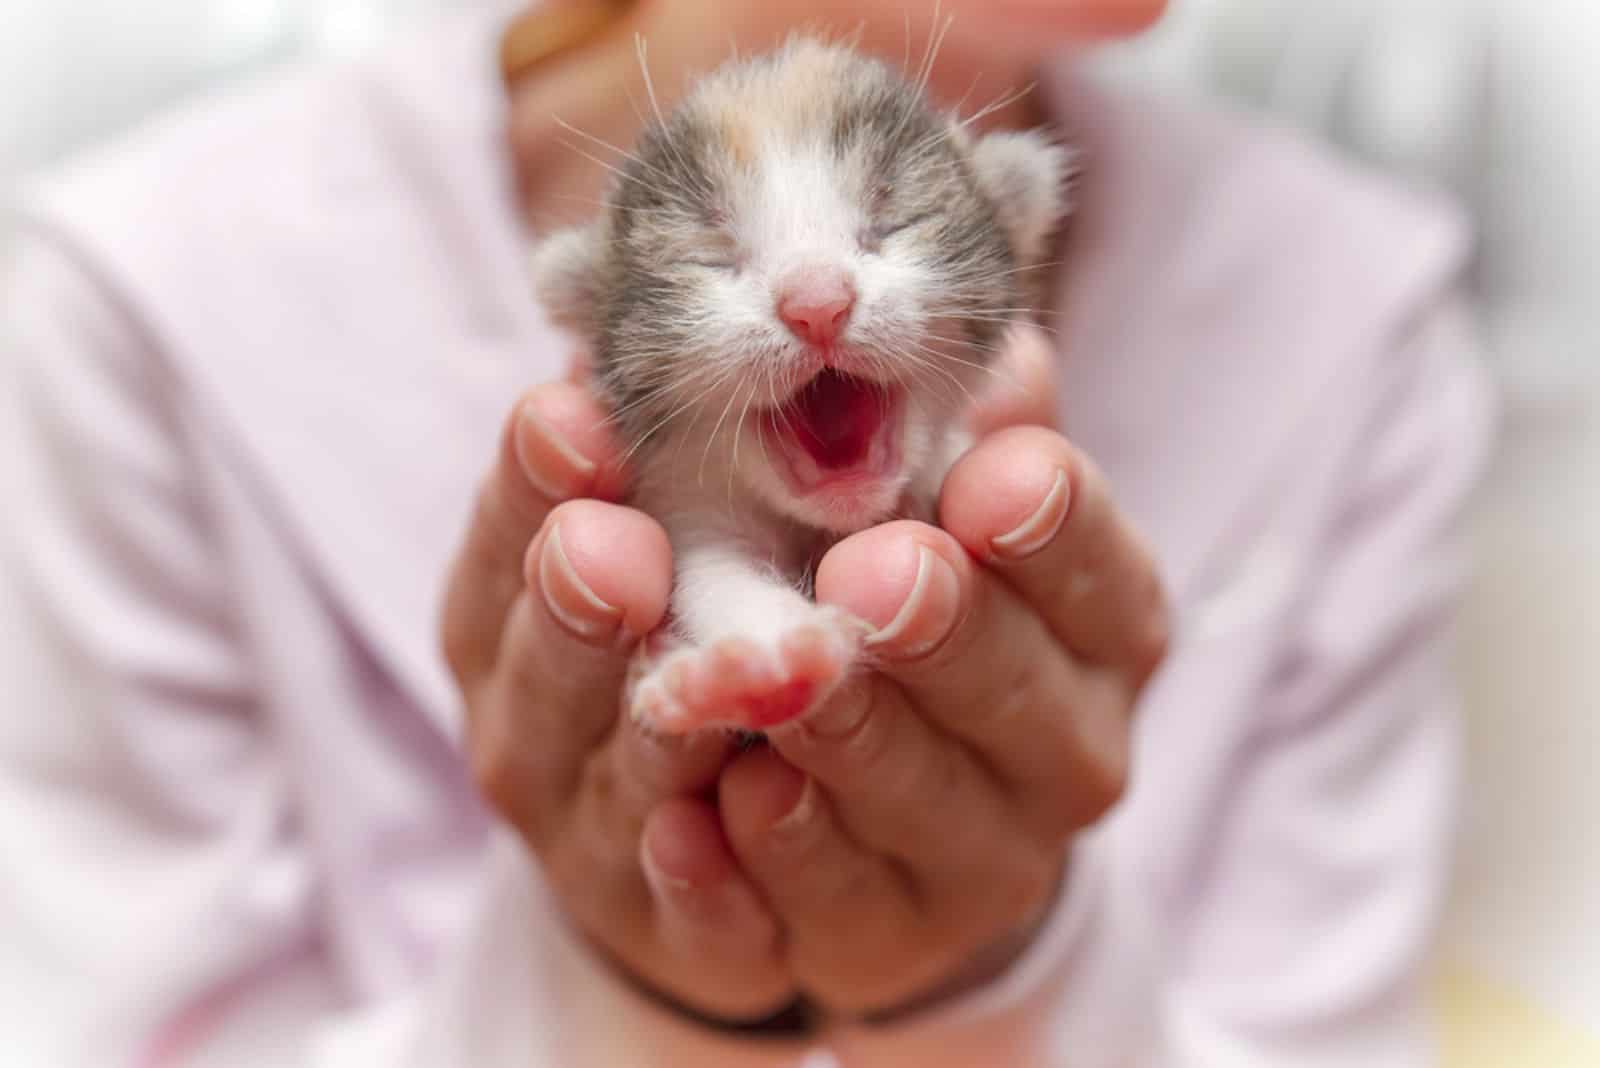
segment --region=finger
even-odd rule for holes
[[[1013,796],[1027,799],[1030,831],[1050,837],[1094,821],[1119,797],[1126,779],[1128,684],[1117,675],[1074,660],[1049,631],[1039,616],[1001,580],[977,565],[947,532],[904,520],[865,531],[841,542],[821,561],[816,582],[817,600],[842,607],[875,628],[867,643],[879,671],[897,682],[912,706],[944,732],[972,748]]]
[[[526,572],[530,599],[515,612],[501,671],[505,688],[491,704],[510,725],[488,734],[496,752],[515,749],[515,781],[502,789],[516,794],[523,809],[537,809],[540,824],[571,827],[586,839],[589,859],[613,871],[633,864],[646,814],[664,800],[698,793],[712,786],[734,744],[732,736],[722,731],[667,738],[644,730],[633,719],[619,714],[618,698],[632,648],[663,618],[670,582],[670,549],[660,528],[638,512],[598,502],[573,502],[557,507],[530,553]]]
[[[941,524],[971,553],[1001,575],[1043,619],[1052,632],[1076,654],[1124,673],[1134,684],[1142,684],[1164,656],[1169,622],[1158,572],[1151,553],[1112,501],[1104,478],[1084,456],[1057,434],[1043,429],[1019,427],[998,432],[982,442],[957,463],[945,481],[941,502]]]
[[[583,759],[577,783],[571,790],[575,805],[564,827],[582,838],[585,861],[593,868],[616,872],[634,865],[648,817],[661,805],[701,795],[711,789],[737,746],[736,738],[728,731],[705,731],[670,737],[643,729],[632,717],[621,713],[599,749]]]
[[[740,869],[724,833],[716,807],[704,800],[678,799],[662,803],[650,815],[638,845],[638,859],[662,911],[660,919],[668,942],[688,956],[704,950],[721,951],[732,956],[773,954],[780,934],[774,919]]]
[[[919,959],[910,950],[936,942],[925,937],[916,901],[905,879],[887,859],[860,848],[839,826],[824,791],[772,750],[760,747],[739,756],[720,779],[719,800],[723,822],[734,852],[787,931],[787,965],[802,987],[825,999],[828,1009],[862,1013],[884,1007],[929,984],[943,960]]]
[[[794,985],[782,969],[780,929],[774,916],[734,859],[714,807],[705,801],[682,799],[662,804],[650,816],[624,867],[612,871],[587,853],[592,843],[583,833],[572,833],[542,859],[545,876],[572,920],[602,952],[616,961],[619,974],[642,985],[648,992],[720,1019],[738,1020],[767,1015],[791,999]]]
[[[1036,852],[1033,839],[1017,826],[1010,802],[991,773],[965,745],[941,731],[909,704],[904,690],[881,675],[865,674],[848,682],[812,714],[768,733],[769,742],[786,760],[821,784],[832,800],[834,812],[851,837],[869,849],[898,859],[907,875],[924,890],[997,867],[999,857]],[[1041,866],[1038,879],[1047,883],[1051,873]]]
[[[793,984],[780,969],[782,948],[778,923],[734,858],[715,807],[702,800],[682,799],[663,803],[650,814],[639,842],[638,857],[653,899],[657,938],[671,964],[660,968],[653,984],[682,1000],[692,997],[701,1009],[737,1019],[767,1015],[789,1000]],[[682,981],[692,977],[692,991]]]
[[[976,435],[982,437],[1004,427],[1018,425],[1056,426],[1057,420],[1058,383],[1056,350],[1042,331],[1034,327],[1019,327],[1008,335],[1007,344],[995,364],[994,383],[980,398],[968,421]]]
[[[516,599],[497,654],[498,667],[469,708],[469,746],[479,786],[538,848],[546,828],[559,824],[590,756],[615,725],[621,685],[631,650],[664,616],[671,582],[671,553],[664,531],[652,520],[631,509],[596,501],[571,501],[555,508],[527,554],[524,571],[525,593]]]
[[[551,382],[533,389],[517,404],[503,428],[496,460],[479,492],[475,509],[451,574],[444,607],[442,633],[445,655],[459,683],[467,690],[479,683],[491,668],[510,606],[522,589],[522,561],[528,547],[552,507],[563,500],[586,496],[614,496],[620,487],[614,449],[605,428],[605,414],[586,391],[568,382]]]

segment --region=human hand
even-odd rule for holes
[[[1129,708],[1160,653],[1165,625],[1152,567],[1088,466],[1061,438],[1037,426],[993,432],[951,472],[941,509],[948,532],[914,523],[893,523],[850,538],[826,557],[817,592],[878,626],[875,648],[884,672],[849,686],[805,722],[774,733],[771,747],[735,756],[729,737],[715,732],[670,739],[646,734],[617,710],[629,650],[661,620],[670,587],[670,552],[660,528],[639,513],[581,495],[615,496],[621,485],[599,411],[582,387],[558,382],[533,391],[513,416],[452,579],[443,628],[448,657],[467,701],[469,750],[481,788],[539,857],[551,887],[578,927],[625,972],[697,1011],[729,1020],[764,1016],[802,991],[830,1010],[857,1015],[905,1005],[979,981],[1024,948],[1060,874],[1072,838],[1119,795],[1125,773]],[[1046,420],[1038,399],[1053,397],[1046,351],[1013,350],[1021,390],[995,398],[981,412],[978,430]],[[1044,500],[1049,505],[1023,538],[1000,539],[1001,549],[1033,548],[1059,517],[1059,531],[1024,559],[993,558],[992,540]],[[807,795],[801,819],[782,820]]]
[[[872,643],[878,671],[859,677],[808,718],[770,733],[771,747],[738,756],[720,778],[718,798],[729,842],[784,932],[787,964],[798,987],[830,1011],[857,1016],[910,1007],[986,979],[1026,948],[1062,877],[1072,839],[1116,802],[1126,782],[1132,708],[1165,650],[1167,619],[1155,567],[1089,462],[1058,435],[1041,426],[1017,425],[989,434],[948,475],[941,500],[941,529],[911,522],[888,523],[846,539],[824,558],[815,581],[818,600],[839,605],[878,628]],[[1046,423],[1047,415],[1016,401],[987,410],[986,423]],[[1054,399],[1054,390],[1035,386],[1019,396]],[[1023,373],[1042,374],[1038,358]]]
[[[716,806],[702,797],[713,788],[732,750],[731,737],[718,732],[671,739],[647,735],[619,711],[621,686],[631,650],[663,618],[671,582],[671,556],[664,532],[649,517],[611,503],[622,486],[602,413],[580,384],[556,381],[532,390],[514,409],[450,578],[442,625],[445,652],[467,707],[466,743],[475,780],[492,805],[537,856],[550,888],[575,926],[624,973],[700,1012],[730,1021],[762,1017],[790,1002],[796,989],[782,959],[779,925],[727,847]]]

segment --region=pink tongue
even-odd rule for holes
[[[883,398],[866,382],[829,369],[822,372],[789,403],[786,412],[798,440],[817,464],[827,470],[855,465],[863,460],[884,417]]]

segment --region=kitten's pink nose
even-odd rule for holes
[[[777,304],[778,316],[797,337],[814,345],[829,346],[843,330],[856,300],[855,288],[848,273],[838,269],[807,268],[789,275],[780,287]]]

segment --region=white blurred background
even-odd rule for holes
[[[448,0],[143,0],[0,0],[0,177],[33,167],[81,144],[113,132],[179,98],[302,53],[354,52],[372,45],[397,26],[433,10],[456,6]]]
[[[1504,443],[1478,518],[1482,568],[1469,607],[1462,671],[1470,698],[1470,788],[1462,872],[1448,928],[1449,957],[1442,988],[1452,1013],[1454,1064],[1600,1065],[1600,264],[1600,4],[1585,0],[1174,0],[1167,20],[1147,38],[1101,58],[1108,76],[1213,95],[1229,104],[1268,111],[1408,180],[1446,187],[1467,204],[1482,233],[1474,280],[1490,358],[1505,395]],[[462,0],[0,0],[0,182],[8,181],[199,91],[299,57],[365,50],[408,23]]]

